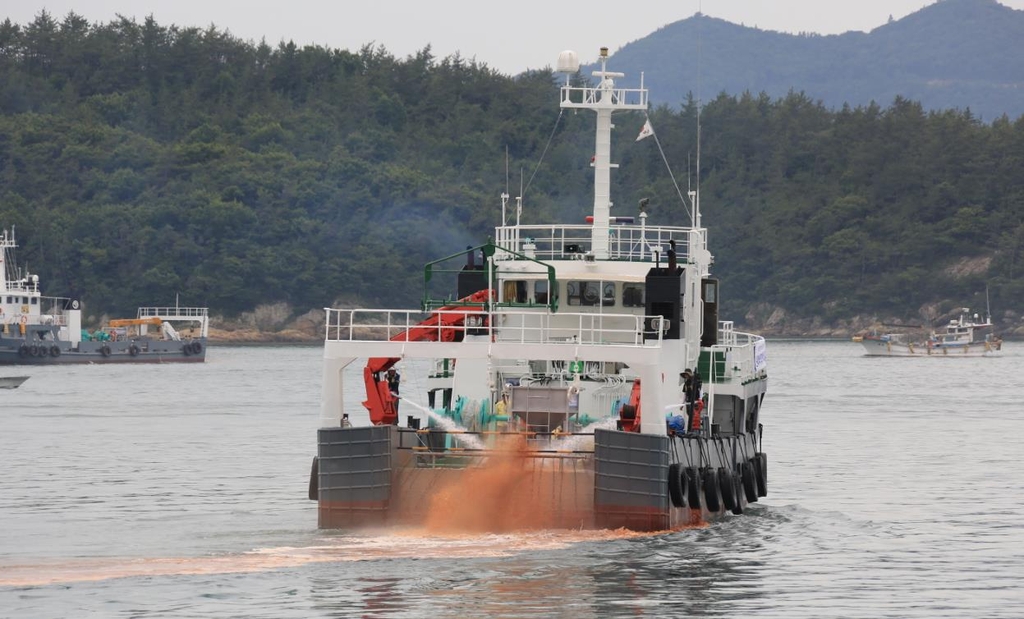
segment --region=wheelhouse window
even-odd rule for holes
[[[566,284],[567,303],[571,306],[576,306],[581,305],[581,286],[582,282],[575,281],[571,281]]]
[[[524,304],[528,302],[527,293],[527,286],[525,281],[517,280],[513,280],[504,282],[503,298],[505,302],[511,302]]]
[[[616,284],[613,282],[602,282],[602,306],[615,306],[615,294]]]
[[[578,306],[611,306],[615,305],[616,286],[614,282],[584,281],[569,281],[566,288],[569,305]]]
[[[623,307],[644,307],[644,285],[637,283],[623,283],[622,301]]]
[[[36,305],[38,304],[38,300],[36,297],[32,297],[31,300],[31,305]]]
[[[537,304],[546,304],[549,302],[548,295],[549,286],[547,280],[539,280],[534,282],[534,299]]]
[[[704,296],[703,300],[707,303],[717,303],[717,283],[712,281],[708,281],[704,283]]]

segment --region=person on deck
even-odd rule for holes
[[[399,401],[398,400],[400,383],[401,377],[394,367],[387,369],[386,378],[389,391],[396,399],[395,404],[395,410],[397,413]]]
[[[693,426],[692,422],[694,418],[693,411],[696,398],[694,390],[694,381],[693,374],[688,367],[680,375],[683,382],[683,394],[684,408],[687,420],[687,431],[693,430]]]

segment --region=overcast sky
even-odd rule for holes
[[[151,13],[160,25],[205,26],[213,24],[239,38],[276,44],[282,40],[294,40],[297,45],[313,44],[355,50],[370,42],[385,46],[395,56],[404,57],[430,45],[436,58],[459,52],[464,58],[472,57],[504,73],[516,74],[526,69],[553,66],[561,49],[575,49],[584,63],[594,60],[601,45],[613,51],[666,25],[693,15],[699,8],[712,17],[769,30],[834,34],[852,30],[869,31],[885,23],[890,15],[897,20],[930,4],[935,0],[659,0],[637,4],[596,0],[585,2],[554,2],[547,0],[520,0],[501,4],[484,0],[285,0],[0,0],[0,17],[25,25],[44,8],[59,19],[72,10],[93,22],[110,22],[118,14],[135,17],[140,22]],[[999,0],[1004,5],[1024,11],[1024,0]]]

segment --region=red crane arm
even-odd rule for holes
[[[619,410],[621,430],[629,432],[639,432],[641,421],[641,407],[640,403],[641,387],[641,383],[640,379],[635,379],[633,385],[628,404],[624,404]]]
[[[461,328],[469,314],[485,313],[486,309],[485,303],[496,296],[495,291],[484,289],[460,300],[460,304],[442,307],[431,314],[428,318],[391,338],[390,341],[456,341],[465,333]],[[396,404],[398,400],[390,391],[386,378],[381,375],[398,362],[400,358],[378,358],[369,358],[364,371],[364,381],[366,389],[367,400],[362,403],[369,413],[371,424],[376,425],[396,425],[398,421]],[[465,304],[478,304],[479,306]]]

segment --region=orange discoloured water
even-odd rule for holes
[[[426,530],[437,533],[494,533],[552,528],[564,523],[567,517],[586,520],[591,517],[593,475],[585,471],[578,461],[563,461],[533,458],[523,436],[507,436],[494,454],[481,467],[465,469],[458,475],[448,477],[433,489],[424,523]],[[580,521],[579,526],[590,524]]]
[[[538,531],[524,534],[502,535],[436,534],[427,528],[405,528],[376,532],[372,534],[331,539],[315,546],[267,548],[245,553],[200,557],[117,557],[76,560],[60,559],[30,564],[0,565],[0,586],[17,587],[43,586],[64,583],[99,581],[120,578],[262,572],[317,563],[413,559],[487,558],[511,556],[526,552],[557,550],[574,544],[653,536],[659,533],[638,533],[626,530],[570,531]]]

